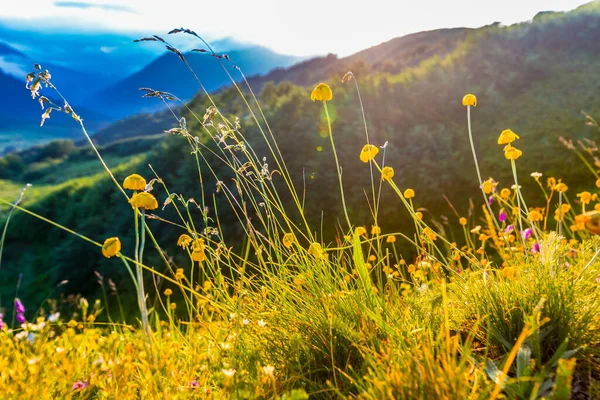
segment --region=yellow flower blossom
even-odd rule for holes
[[[419,212],[419,211],[415,213],[416,217],[420,220],[424,217],[423,216],[422,212]]]
[[[206,259],[205,252],[205,244],[204,239],[200,238],[195,240],[192,243],[192,254],[191,256],[193,261],[198,261],[200,262],[205,260]]]
[[[190,236],[186,234],[183,234],[178,238],[177,245],[183,248],[187,248],[192,241],[193,240]]]
[[[175,303],[170,303],[169,307],[170,307],[171,310],[175,310],[177,308],[177,304]]]
[[[582,204],[585,205],[589,204],[591,201],[592,195],[590,192],[586,191],[577,194]]]
[[[561,182],[560,182],[556,184],[553,189],[557,191],[557,192],[561,192],[563,193],[567,191],[568,189],[567,185]]]
[[[315,242],[310,245],[308,250],[309,254],[310,254],[316,258],[321,258],[324,256],[324,252],[321,245],[320,244]]]
[[[529,219],[533,222],[538,222],[543,220],[543,216],[541,212],[537,210],[533,210],[529,212]]]
[[[376,146],[369,144],[368,144],[364,146],[363,147],[360,153],[360,160],[364,163],[366,163],[374,159],[377,154],[378,154],[379,150]]]
[[[361,226],[360,226],[356,228],[355,229],[355,235],[360,236],[362,236],[366,234],[367,232],[365,228]]]
[[[468,94],[464,96],[462,102],[463,106],[471,106],[476,107],[477,105],[477,100],[475,95],[471,94]]]
[[[394,171],[393,168],[389,167],[384,167],[382,170],[382,180],[387,181],[391,180],[392,179],[394,175]]]
[[[145,192],[140,192],[133,195],[129,201],[133,208],[141,208],[147,210],[153,210],[158,208],[158,203],[156,199],[152,194]]]
[[[600,188],[600,179],[599,179],[597,180],[596,181],[596,186]]]
[[[381,234],[381,228],[379,226],[375,225],[373,225],[371,231],[371,235],[377,235]]]
[[[482,187],[485,194],[490,194],[494,189],[494,180],[491,178],[483,182]]]
[[[507,188],[503,188],[500,192],[500,195],[502,199],[506,200],[512,195],[512,191],[511,190]]]
[[[404,191],[404,196],[406,199],[410,199],[414,197],[415,195],[415,191],[413,189],[409,188]]]
[[[332,99],[332,91],[330,87],[326,84],[324,83],[319,83],[313,90],[311,94],[311,99],[313,102],[316,101],[328,101]]]
[[[395,243],[396,241],[396,237],[392,235],[393,236],[388,236],[386,239],[386,243]]]
[[[518,135],[511,130],[509,129],[505,129],[507,130],[502,131],[498,139],[498,144],[504,145],[509,144],[520,138]]]
[[[437,234],[430,229],[428,227],[424,229],[423,232],[431,241],[435,241],[437,238]]]
[[[117,237],[106,238],[102,247],[102,253],[104,257],[109,258],[115,256],[120,252],[121,248],[121,243],[119,238]]]
[[[165,288],[164,294],[165,296],[169,296],[172,295],[172,290],[168,288],[166,290]]]
[[[554,188],[557,182],[556,183],[556,178],[552,177],[548,177],[550,178],[547,178],[547,183],[548,187],[552,190],[554,190]]]
[[[125,179],[123,183],[123,188],[132,190],[141,191],[145,189],[146,187],[146,180],[141,176],[137,174],[132,174],[125,178]]]
[[[179,268],[176,270],[175,279],[180,280],[184,279],[184,270],[181,268]]]
[[[555,215],[554,217],[556,221],[561,222],[564,217],[571,209],[571,206],[568,204],[562,204],[561,207],[555,210]]]
[[[292,233],[287,233],[283,235],[282,241],[283,245],[287,248],[290,248],[293,244],[295,240],[295,235]]]
[[[376,260],[376,256],[374,255],[370,255],[368,259],[371,263],[372,262]]]
[[[467,219],[464,217],[460,217],[459,221],[460,225],[464,226],[467,225]]]
[[[515,160],[519,158],[522,154],[522,151],[514,147],[509,144],[504,148],[505,158],[509,160]]]

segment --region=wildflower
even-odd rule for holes
[[[500,192],[500,197],[505,200],[506,200],[510,197],[512,193],[510,189],[506,188],[503,188]]]
[[[562,220],[566,214],[567,213],[571,210],[571,206],[568,204],[562,204],[561,207],[555,210],[555,217],[554,215],[555,220],[559,222],[562,221]]]
[[[475,95],[471,94],[468,94],[464,96],[462,102],[463,106],[469,107],[470,106],[476,107],[477,103],[477,100]]]
[[[123,188],[138,191],[143,191],[146,187],[146,180],[141,176],[137,174],[132,174],[125,178],[125,179],[123,183]]]
[[[465,217],[461,217],[459,220],[460,225],[465,226],[467,225],[467,219]]]
[[[505,145],[509,144],[520,138],[518,135],[511,130],[509,129],[505,129],[507,130],[502,131],[498,139],[498,144]]]
[[[488,204],[491,205],[493,205],[494,201],[494,195],[490,195],[492,196],[489,196],[488,200]]]
[[[164,295],[167,296],[171,296],[172,294],[172,290],[168,288],[166,290],[165,288]]]
[[[193,239],[189,235],[185,234],[183,234],[178,238],[177,245],[183,247],[181,248],[186,248],[189,246]]]
[[[392,235],[393,236],[388,236],[386,239],[386,243],[395,243],[396,241],[396,237]]]
[[[264,327],[268,324],[263,320],[262,319],[258,321],[257,324],[260,327]]]
[[[533,232],[532,228],[527,228],[521,232],[523,240],[527,240],[532,234]]]
[[[556,183],[556,178],[552,177],[549,177],[547,180],[547,184],[550,189],[553,190],[554,190],[555,186],[557,182]]]
[[[376,256],[374,255],[370,255],[368,259],[371,263],[372,262],[376,260]]]
[[[16,298],[14,302],[15,312],[15,313],[19,313],[21,314],[25,313],[25,308],[20,299]]]
[[[175,279],[180,280],[182,280],[184,277],[184,270],[181,268],[179,268],[176,270]]]
[[[505,154],[505,158],[509,160],[513,160],[513,161],[517,159],[522,155],[522,151],[508,144],[504,149]]]
[[[26,319],[23,313],[17,313],[16,316],[16,321],[20,324],[24,324],[26,321]]]
[[[541,212],[537,210],[531,210],[529,214],[529,219],[533,222],[538,222],[542,220],[543,220],[543,216]]]
[[[494,180],[491,178],[483,182],[482,187],[482,188],[485,194],[491,194],[494,189]]]
[[[147,210],[153,210],[158,208],[158,203],[156,199],[152,194],[145,192],[140,192],[133,195],[129,201],[133,208],[141,208]]]
[[[511,279],[515,278],[517,275],[517,271],[516,267],[504,267],[501,271],[502,276],[506,278]]]
[[[230,378],[234,376],[236,372],[234,369],[222,369],[222,373],[227,377]]]
[[[505,230],[506,233],[509,233],[513,231],[514,230],[514,226],[512,225],[508,225]]]
[[[582,204],[585,205],[589,204],[591,202],[591,198],[592,196],[590,192],[586,191],[577,194],[577,197],[579,197]]]
[[[115,256],[120,252],[121,248],[121,243],[119,238],[117,237],[106,238],[102,247],[102,253],[104,257],[109,258]]]
[[[328,101],[332,99],[332,91],[330,87],[326,84],[324,83],[319,83],[313,90],[311,94],[311,99],[313,102],[316,101]]]
[[[316,258],[321,258],[324,256],[324,252],[321,245],[320,244],[315,242],[310,245],[308,250],[309,254],[310,254]]]
[[[427,227],[427,228],[424,229],[423,232],[431,241],[435,241],[437,238],[437,237],[436,233],[431,230],[431,229]]]
[[[174,301],[172,304],[171,302],[169,306],[171,310],[175,310],[177,307],[177,305]]]
[[[530,174],[532,178],[533,177],[536,181],[539,181],[539,178],[541,178],[543,174],[538,172],[534,172]]]
[[[375,225],[373,225],[371,231],[371,235],[380,235],[381,233],[381,228],[379,226]]]
[[[499,217],[498,217],[500,222],[505,222],[507,218],[507,214],[505,212],[503,208],[499,213]]]
[[[423,213],[418,211],[418,212],[415,213],[415,214],[417,218],[417,219],[422,220],[423,216]]]
[[[4,326],[3,315],[4,314],[0,313],[0,330],[2,330]]]
[[[575,221],[577,225],[578,230],[585,228],[590,232],[597,235],[600,235],[600,211],[590,211],[580,215],[575,216]]]
[[[553,189],[559,192],[563,193],[567,191],[568,189],[567,185],[561,182],[560,182],[556,184]]]
[[[382,170],[382,180],[387,181],[391,180],[392,179],[394,175],[394,171],[393,168],[389,167],[384,167]]]
[[[77,326],[78,324],[75,320],[71,319],[67,324],[68,327],[73,328]]]
[[[531,253],[534,254],[539,253],[539,251],[540,247],[538,242],[535,242],[532,247],[531,249]]]
[[[469,231],[472,233],[476,233],[480,231],[481,229],[481,227],[482,226],[478,225],[476,226],[472,229]]]
[[[90,384],[87,380],[85,381],[79,381],[75,382],[72,386],[72,391],[78,390],[80,389],[84,389],[90,386]]]
[[[263,366],[262,369],[263,373],[266,375],[272,376],[274,372],[275,369],[274,366]]]
[[[597,180],[596,181],[596,186],[600,188],[600,179],[599,179]]]
[[[290,248],[293,244],[295,240],[295,235],[292,233],[287,233],[283,235],[282,241],[283,245],[287,248]]]
[[[206,246],[205,245],[204,239],[200,238],[195,240],[192,243],[192,260],[200,262],[206,260],[205,251]]]
[[[364,145],[360,153],[360,160],[364,163],[366,163],[374,159],[377,154],[378,154],[379,150],[376,146],[369,144],[365,145]]]
[[[361,226],[360,226],[356,228],[355,229],[355,235],[360,236],[362,236],[366,234],[367,232],[365,228]]]
[[[409,188],[404,191],[404,196],[406,199],[410,199],[414,197],[415,195],[415,191],[413,189]]]

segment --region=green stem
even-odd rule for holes
[[[342,204],[345,216],[349,229],[352,229],[352,227],[348,214],[346,205],[345,200],[341,170],[335,146],[332,132],[330,116],[329,115],[326,101],[323,101],[324,108],[328,125],[329,135],[334,156],[336,164],[336,170],[339,182]]]

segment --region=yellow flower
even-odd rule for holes
[[[192,256],[191,256],[193,261],[198,261],[200,262],[205,260],[206,259],[205,252],[205,244],[204,239],[200,238],[195,240],[192,243]]]
[[[176,270],[175,279],[180,280],[182,280],[184,277],[184,270],[181,268],[180,268]]]
[[[494,189],[494,180],[491,178],[483,182],[482,187],[485,194],[490,194]]]
[[[175,303],[170,303],[170,308],[171,310],[175,310],[177,308],[177,304]]]
[[[420,220],[424,217],[423,216],[422,212],[417,212],[415,213],[417,218]]]
[[[356,228],[355,229],[355,235],[360,236],[362,236],[366,234],[367,232],[365,228],[361,226],[360,226]]]
[[[504,149],[505,154],[505,158],[509,160],[515,160],[519,158],[522,154],[522,151],[508,144]]]
[[[392,179],[394,175],[394,171],[393,168],[389,167],[384,167],[382,170],[382,179],[386,181],[390,180]]]
[[[396,237],[394,236],[388,236],[386,240],[387,243],[395,243],[396,241]]]
[[[582,204],[585,205],[589,204],[591,202],[591,198],[592,196],[590,192],[585,191],[576,195],[579,197]]]
[[[313,90],[311,94],[311,99],[313,102],[316,101],[328,101],[332,99],[332,91],[330,87],[326,84],[324,83],[319,83]]]
[[[510,189],[506,188],[504,188],[500,191],[500,195],[502,199],[506,200],[510,197],[512,193]]]
[[[517,275],[518,272],[516,267],[504,267],[501,271],[502,276],[508,279],[514,279]]]
[[[165,288],[164,294],[165,296],[169,296],[172,295],[172,290],[168,288],[166,290]]]
[[[372,262],[376,260],[376,256],[374,255],[370,255],[368,259],[371,263]]]
[[[183,234],[178,238],[177,245],[182,247],[183,248],[187,248],[192,241],[192,239],[189,235],[185,234]]]
[[[561,207],[555,210],[555,220],[561,222],[564,217],[571,209],[571,206],[568,204],[562,204]]]
[[[567,185],[561,182],[560,182],[556,184],[553,189],[557,191],[557,192],[561,192],[563,193],[567,191],[568,189]]]
[[[366,144],[362,149],[360,155],[360,160],[365,163],[366,163],[374,159],[377,154],[378,154],[379,150],[376,146],[370,144]]]
[[[460,225],[464,226],[467,225],[467,219],[465,217],[461,217],[459,220]]]
[[[73,328],[77,326],[78,324],[75,320],[71,319],[67,324],[70,328]]]
[[[585,228],[590,232],[597,235],[600,235],[600,211],[589,211],[584,214],[576,216],[575,221],[578,226],[584,224]]]
[[[140,192],[133,195],[129,201],[133,208],[141,208],[147,210],[153,210],[159,207],[156,198],[152,194],[145,192]]]
[[[468,94],[464,96],[462,102],[463,106],[471,106],[476,107],[477,103],[477,100],[475,95],[471,94]]]
[[[502,131],[498,139],[498,144],[505,144],[503,145],[509,144],[520,138],[518,135],[511,130],[509,129],[505,129],[507,130]]]
[[[529,212],[529,219],[533,222],[538,222],[544,219],[542,213],[537,210],[533,210]]]
[[[413,189],[409,188],[405,190],[403,194],[406,199],[410,199],[414,197],[415,195],[415,191]]]
[[[428,227],[424,229],[423,232],[430,240],[435,241],[437,238],[437,234],[430,229]]]
[[[115,256],[120,252],[121,248],[121,243],[119,238],[117,237],[106,238],[102,247],[102,253],[104,257],[109,258]]]
[[[597,180],[596,181],[596,186],[600,188],[600,179],[599,179]]]
[[[310,254],[316,258],[321,258],[324,256],[324,252],[320,244],[315,242],[310,245],[308,250],[309,254]]]
[[[553,190],[556,184],[556,178],[553,177],[549,177],[547,180],[547,184],[550,189]]]
[[[125,178],[125,179],[123,183],[123,188],[132,190],[141,191],[145,189],[146,185],[146,180],[141,176],[137,174],[132,174]]]
[[[295,237],[293,233],[287,233],[283,235],[282,241],[283,245],[287,248],[290,248],[293,244],[295,240]]]
[[[381,228],[379,226],[375,225],[373,225],[371,231],[371,235],[377,235],[381,234]]]

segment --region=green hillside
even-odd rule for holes
[[[397,39],[346,58],[331,57],[309,61],[286,70],[277,70],[266,77],[250,79],[250,84],[260,91],[259,99],[298,190],[305,195],[306,211],[313,226],[322,226],[324,243],[335,241],[335,222],[343,220],[333,158],[321,109],[309,100],[311,86],[322,80],[331,84],[335,96],[330,103],[336,145],[343,172],[347,203],[356,224],[371,224],[365,193],[371,185],[368,170],[355,161],[365,141],[361,111],[353,81],[341,82],[342,76],[351,69],[360,86],[371,142],[380,146],[387,142],[386,162],[395,168],[399,186],[415,188],[417,206],[426,208],[425,219],[456,224],[456,218],[444,195],[461,214],[468,215],[468,198],[479,195],[468,141],[465,112],[460,101],[465,93],[476,93],[480,104],[472,112],[474,134],[484,178],[494,172],[494,178],[510,188],[510,171],[495,141],[500,131],[509,127],[521,136],[520,147],[527,156],[518,161],[526,194],[535,186],[527,173],[536,171],[565,180],[574,191],[590,187],[595,179],[591,173],[582,169],[580,161],[559,142],[559,136],[594,139],[597,132],[587,125],[582,109],[593,116],[600,116],[600,1],[596,1],[571,13],[538,15],[533,22],[507,27],[493,25],[474,30],[440,30]],[[2,190],[2,199],[15,199],[22,185],[29,182],[41,191],[26,195],[23,205],[91,238],[122,236],[124,249],[132,248],[130,223],[121,216],[130,212],[88,149],[78,149],[59,157],[48,157],[31,162],[3,178],[11,180]],[[125,270],[89,254],[98,250],[22,213],[16,213],[9,227],[2,264],[2,300],[13,296],[21,273],[20,295],[31,303],[40,302],[57,283],[67,278],[71,283],[60,288],[65,292],[95,293],[99,290],[93,270],[100,270],[120,285],[127,277]],[[128,137],[127,132],[111,132],[102,151],[115,169],[119,181],[134,171],[152,177],[149,163],[173,191],[200,202],[197,168],[186,141],[180,136]],[[258,155],[269,155],[256,126],[236,88],[228,88],[211,97],[222,113],[234,119],[239,116],[242,131]],[[213,198],[219,200],[218,214],[229,243],[234,243],[241,230],[205,164],[201,161],[210,212],[214,217]],[[387,205],[392,196],[390,189],[383,189],[379,224],[387,231],[402,229],[410,236],[412,221],[406,212]],[[179,260],[172,251],[181,230],[169,225],[156,225],[158,238],[176,264]],[[187,129],[210,148],[216,148],[192,113],[184,113]],[[225,167],[207,152],[204,157],[231,191],[236,190]],[[201,121],[211,101],[205,96],[198,96],[188,106]],[[160,205],[167,197],[157,183],[155,192]],[[160,217],[170,219],[172,210],[166,209]],[[272,171],[276,165],[267,156],[266,162]],[[274,184],[280,187],[283,181],[274,174]],[[150,265],[159,255],[149,252]],[[123,282],[125,295],[132,288]],[[252,96],[240,85],[248,100]],[[200,213],[194,216],[202,226]]]

